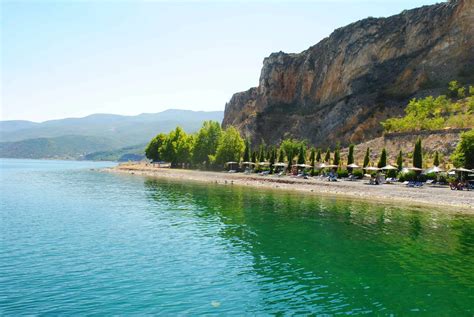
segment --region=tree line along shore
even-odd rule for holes
[[[376,161],[371,161],[371,151],[370,147],[359,149],[353,144],[349,145],[346,158],[341,157],[341,147],[339,143],[325,149],[311,145],[305,140],[286,138],[278,144],[266,145],[262,142],[258,147],[253,147],[249,139],[244,139],[236,129],[231,126],[224,130],[217,121],[205,121],[199,131],[194,134],[187,134],[181,127],[177,127],[167,134],[163,133],[158,134],[150,141],[145,150],[146,157],[151,160],[169,162],[171,167],[206,170],[221,170],[230,162],[236,165],[240,163],[255,172],[274,173],[277,168],[284,166],[290,172],[295,166],[302,167],[309,174],[314,176],[331,169],[341,177],[345,177],[350,173],[355,177],[362,177],[364,168],[367,173],[370,166],[380,168],[393,164],[396,168],[387,170],[387,177],[398,178],[399,180],[430,179],[448,177],[436,172],[421,175],[420,169],[441,165],[446,169],[453,166],[457,168],[474,169],[474,163],[474,90],[473,86],[464,87],[452,80],[448,88],[448,93],[437,98],[429,97],[411,100],[405,110],[405,116],[398,118],[392,118],[381,123],[386,132],[402,132],[449,128],[471,128],[467,132],[461,133],[460,140],[451,156],[442,162],[437,151],[429,155],[423,152],[421,137],[417,140],[412,153],[388,153],[384,147]],[[355,162],[354,155],[356,150],[366,151],[363,162]],[[361,169],[350,167],[360,165]],[[447,178],[441,181],[448,182]],[[406,167],[412,170],[406,171]]]

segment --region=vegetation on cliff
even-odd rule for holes
[[[457,167],[465,166],[463,167],[470,169],[474,169],[474,129],[469,131],[461,134],[461,138],[459,142],[455,151],[451,157],[454,165]]]
[[[385,132],[404,132],[426,130],[434,130],[448,128],[470,128],[474,127],[474,86],[465,87],[461,86],[456,80],[449,83],[449,96],[443,95],[437,97],[429,96],[424,98],[411,100],[405,110],[405,116],[398,118],[391,118],[381,123],[384,128]],[[471,96],[466,97],[467,93]]]

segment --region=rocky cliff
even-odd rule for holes
[[[264,59],[258,87],[234,94],[225,107],[223,126],[233,125],[257,144],[263,140],[268,144],[277,143],[284,137],[294,137],[306,139],[319,146],[334,145],[336,141],[356,143],[381,134],[380,121],[388,117],[400,115],[409,98],[431,94],[438,94],[444,92],[450,80],[456,79],[464,83],[474,83],[474,0],[456,0],[448,2],[414,9],[386,18],[368,18],[338,29],[317,44],[298,54],[274,53]]]

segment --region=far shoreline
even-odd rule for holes
[[[474,191],[454,191],[444,187],[424,186],[420,188],[409,188],[401,184],[368,185],[364,180],[352,181],[339,180],[336,182],[330,182],[316,178],[304,179],[287,176],[279,177],[275,175],[263,176],[255,174],[231,173],[208,171],[162,168],[154,167],[141,163],[123,164],[102,170],[107,172],[165,179],[178,182],[195,182],[211,184],[232,185],[284,191],[295,191],[301,193],[352,200],[356,199],[374,203],[381,203],[389,205],[401,204],[408,207],[427,208],[431,207],[441,210],[449,208],[446,212],[453,213],[474,214]]]

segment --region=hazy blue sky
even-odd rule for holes
[[[36,121],[98,113],[137,114],[145,112],[156,112],[171,108],[202,110],[222,110],[234,92],[242,91],[257,85],[263,58],[276,51],[300,52],[330,34],[332,30],[368,16],[381,17],[399,13],[403,10],[440,1],[425,0],[319,1],[282,2],[260,1],[182,2],[160,1],[63,1],[1,1],[1,82],[2,86],[1,119],[24,119]]]

